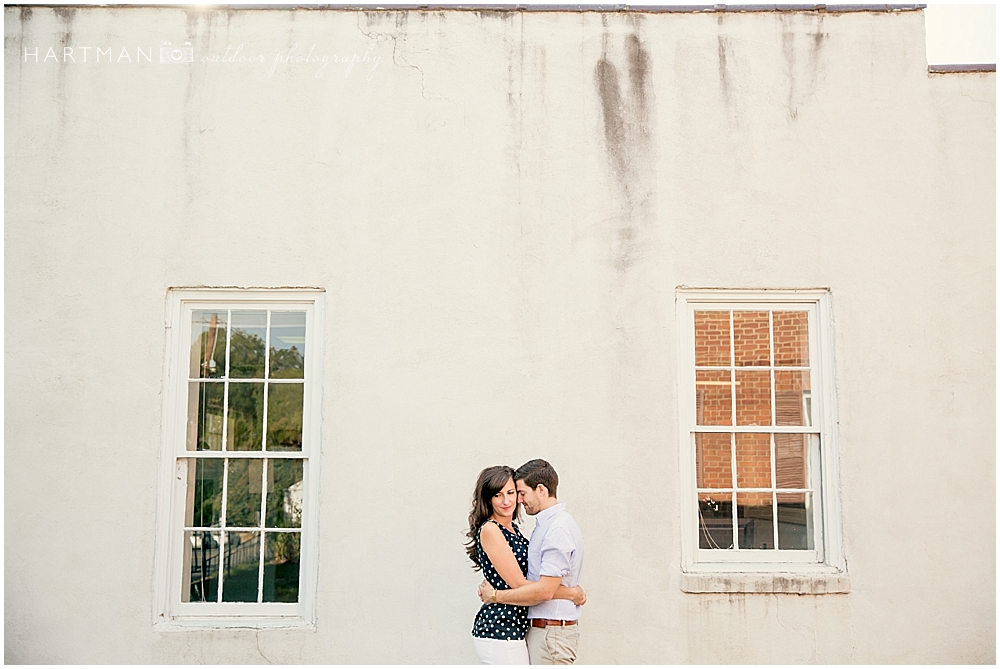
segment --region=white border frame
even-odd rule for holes
[[[217,288],[169,288],[166,297],[165,325],[164,386],[157,505],[157,524],[153,576],[153,625],[156,630],[223,628],[315,628],[319,557],[319,515],[320,457],[322,450],[322,399],[325,313],[324,306],[325,291],[321,288]],[[235,603],[209,604],[214,609],[212,614],[192,614],[191,604],[181,603],[179,586],[180,544],[173,532],[175,521],[183,515],[183,508],[178,512],[177,486],[173,480],[181,450],[178,446],[183,440],[186,411],[180,389],[188,382],[187,357],[182,350],[183,339],[188,332],[183,316],[190,307],[254,306],[283,310],[296,304],[307,306],[306,381],[303,432],[303,454],[306,459],[305,487],[300,556],[300,598],[298,603],[239,604]]]
[[[682,544],[682,570],[685,574],[756,575],[776,574],[846,576],[846,563],[843,549],[839,484],[839,446],[837,428],[833,317],[830,292],[825,289],[715,289],[678,287],[676,291],[677,352],[678,373],[686,382],[679,384],[678,406],[680,499]],[[818,535],[823,544],[817,546],[820,562],[770,561],[763,555],[742,559],[748,551],[735,554],[725,561],[707,561],[701,558],[697,543],[695,457],[691,446],[695,398],[687,390],[694,387],[693,309],[698,306],[720,306],[724,304],[755,305],[770,308],[782,308],[798,304],[815,309],[817,322],[810,353],[814,356],[814,379],[818,374],[820,397],[813,393],[813,409],[821,412],[820,440],[820,495],[821,527]]]

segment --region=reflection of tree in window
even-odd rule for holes
[[[267,446],[268,450],[289,451],[300,451],[302,447],[303,393],[304,386],[299,383],[286,383],[282,384],[270,384],[268,391],[268,441]]]
[[[180,600],[184,603],[203,602],[299,602],[300,553],[301,549],[305,460],[303,451],[304,365],[308,310],[245,308],[192,309],[190,338],[182,344],[187,372],[186,451],[213,451],[188,458],[183,533],[184,558]]]
[[[262,487],[262,461],[258,459],[251,460],[245,459],[229,459],[229,473],[227,485],[226,527],[255,527],[259,526],[260,508],[260,498]]]
[[[264,378],[264,358],[265,344],[262,338],[255,334],[244,332],[234,327],[231,332],[230,353],[230,370],[229,377],[234,378]]]
[[[223,418],[224,384],[219,382],[204,382],[191,384],[191,392],[198,392],[197,450],[222,450],[222,428]]]
[[[297,531],[286,533],[267,533],[266,560],[264,574],[264,584],[263,601],[274,602],[298,602],[300,550],[300,535]]]
[[[195,485],[192,514],[187,520],[190,527],[211,527],[218,523],[221,513],[221,504],[223,473],[223,464],[221,460],[212,460],[200,459],[193,462],[196,467]]]
[[[303,378],[304,359],[302,354],[294,345],[289,349],[271,347],[270,352],[270,378]]]
[[[299,459],[290,460],[280,459],[269,459],[268,464],[268,491],[266,503],[266,525],[270,528],[292,528],[301,526],[302,483],[303,477],[303,461]]]
[[[263,410],[263,383],[229,383],[229,433],[227,437],[227,447],[233,450],[242,451],[261,450]]]

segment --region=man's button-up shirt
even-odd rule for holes
[[[528,553],[528,580],[537,581],[542,576],[560,577],[562,585],[569,587],[579,585],[583,566],[584,546],[581,532],[578,525],[566,510],[566,503],[559,503],[535,515],[536,523],[529,542]],[[578,620],[581,608],[571,601],[562,599],[553,599],[528,608],[528,617],[561,620]]]

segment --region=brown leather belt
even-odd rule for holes
[[[539,619],[530,619],[529,622],[532,627],[543,628],[550,626],[569,626],[577,624],[577,620],[565,620]]]

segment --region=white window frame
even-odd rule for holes
[[[318,576],[318,549],[324,306],[324,290],[316,288],[288,289],[231,289],[173,288],[168,290],[165,320],[166,338],[165,377],[154,571],[154,591],[153,624],[156,629],[259,628],[315,627],[316,595]],[[191,311],[198,309],[263,309],[286,310],[299,307],[306,312],[306,325],[302,451],[300,455],[304,460],[300,553],[299,598],[297,603],[181,602],[183,553],[184,485],[177,474],[183,466],[181,461],[193,455],[186,447],[187,400],[190,352]]]
[[[836,391],[834,380],[834,343],[830,291],[823,289],[777,290],[698,289],[679,287],[676,294],[679,385],[678,407],[682,550],[682,589],[689,592],[790,592],[816,594],[831,592],[846,592],[849,588],[843,551],[839,491]],[[770,433],[811,431],[814,435],[806,441],[815,443],[811,486],[814,490],[815,551],[704,549],[699,548],[698,498],[695,444],[695,432],[733,431]],[[705,310],[802,310],[809,312],[812,425],[797,428],[730,426],[716,428],[697,425],[694,311]]]

